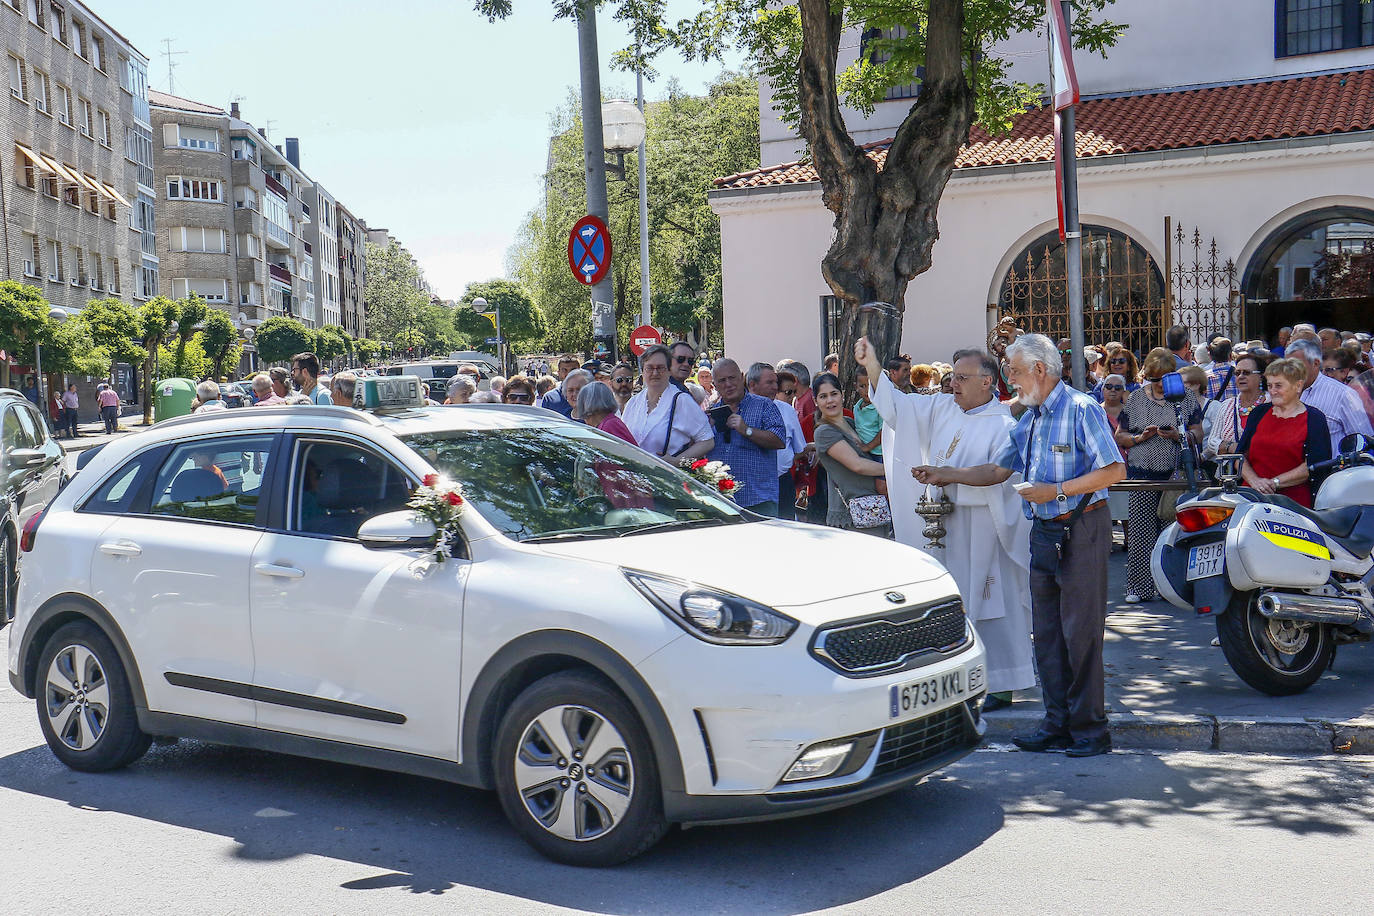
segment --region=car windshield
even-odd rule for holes
[[[747,521],[739,509],[712,488],[682,473],[628,443],[583,425],[555,425],[500,429],[449,431],[408,435],[403,440],[443,475],[461,484],[469,505],[505,535],[517,540],[613,537],[669,527],[737,523]]]

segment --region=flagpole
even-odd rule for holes
[[[1066,306],[1068,310],[1071,347],[1071,375],[1073,387],[1081,391],[1085,390],[1085,369],[1083,355],[1085,344],[1082,268],[1082,240],[1079,212],[1077,173],[1075,107],[1070,105],[1056,115],[1061,119],[1062,147],[1057,152],[1062,162],[1066,279]],[[1060,0],[1068,35],[1072,34],[1072,0]],[[1071,54],[1071,44],[1063,50]]]

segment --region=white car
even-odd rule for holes
[[[52,753],[73,769],[97,771],[124,766],[144,754],[153,736],[181,736],[378,767],[494,789],[515,828],[542,853],[569,864],[612,865],[651,847],[671,825],[765,819],[842,806],[905,786],[968,753],[981,742],[984,653],[946,570],[920,551],[861,534],[760,518],[653,456],[593,429],[537,408],[475,405],[377,411],[308,406],[221,412],[172,420],[106,445],[21,536],[20,588],[8,652],[9,681],[36,705]],[[466,496],[452,559],[436,559],[434,523],[406,507],[413,489],[434,472],[461,483]],[[361,380],[359,403],[403,382],[419,392],[414,378]]]

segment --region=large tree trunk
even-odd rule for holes
[[[798,0],[803,34],[799,84],[800,126],[820,178],[823,202],[835,215],[835,238],[822,263],[823,277],[845,307],[839,351],[841,375],[847,389],[852,388],[855,369],[852,344],[860,335],[870,338],[881,362],[900,351],[905,290],[910,280],[930,267],[931,249],[938,236],[937,206],[974,117],[974,92],[965,76],[963,0],[930,0],[926,40],[925,73],[918,98],[897,131],[881,172],[849,135],[840,110],[835,81],[843,18],[828,0]]]

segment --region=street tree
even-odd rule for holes
[[[457,308],[453,311],[453,323],[457,330],[483,349],[494,349],[485,345],[484,340],[496,334],[494,323],[475,310],[473,303],[476,298],[483,298],[487,301],[486,312],[500,312],[501,333],[515,350],[530,349],[543,343],[548,328],[544,315],[528,292],[521,284],[505,279],[494,279],[487,281],[469,283],[465,290]]]
[[[34,343],[45,344],[52,335],[52,320],[48,318],[49,304],[38,287],[7,280],[0,283],[0,346],[10,357],[0,363],[0,386],[11,387],[11,362],[24,359],[31,354]]]
[[[207,363],[203,348],[199,354],[188,357],[188,349],[207,313],[208,306],[202,298],[193,293],[182,299],[176,300],[178,328],[170,352],[172,358],[170,366],[160,360],[160,365],[165,377],[179,377],[199,379],[205,372]]]
[[[820,266],[823,279],[844,305],[845,319],[840,351],[845,378],[853,378],[852,341],[865,334],[881,352],[892,353],[899,347],[906,289],[911,279],[928,269],[938,232],[937,208],[958,153],[975,121],[994,133],[1008,129],[1014,116],[1039,102],[1044,88],[1016,82],[1009,75],[1010,62],[997,50],[1012,34],[1042,30],[1045,0],[715,0],[689,18],[668,22],[666,4],[655,0],[607,0],[614,17],[627,25],[633,44],[615,55],[618,67],[651,71],[653,58],[673,48],[694,60],[720,59],[725,52],[741,48],[770,83],[774,106],[805,141],[820,182],[823,203],[834,215],[835,237]],[[849,133],[841,105],[868,114],[893,86],[919,81],[917,96],[894,135],[881,170]],[[1125,27],[1101,18],[1113,0],[1075,0],[1074,47],[1102,54],[1117,41]],[[855,63],[841,70],[838,61],[842,41],[861,31],[873,37]],[[475,0],[476,10],[494,21],[511,16],[513,0]],[[577,16],[580,5],[570,0],[553,0],[556,18]],[[866,303],[889,303],[889,307],[859,308]]]
[[[348,353],[349,349],[348,340],[342,328],[335,326],[325,326],[318,329],[314,335],[314,345],[313,350],[323,365],[330,365],[336,359]]]
[[[296,319],[283,316],[278,316],[268,319],[258,326],[254,339],[260,358],[267,363],[277,363],[286,362],[299,353],[311,351],[315,344],[314,335],[306,326]]]
[[[239,343],[239,333],[232,320],[226,313],[218,309],[210,309],[202,320],[199,335],[201,348],[210,361],[210,375],[217,380],[222,376],[226,364],[233,367],[237,367],[243,349]]]
[[[359,364],[364,366],[368,365],[377,358],[381,350],[380,346],[376,341],[369,338],[358,338],[353,341],[354,352]]]
[[[157,296],[140,306],[136,312],[141,338],[140,343],[146,354],[143,367],[143,425],[152,425],[152,389],[155,373],[155,367],[162,344],[172,335],[171,324],[178,319],[180,308],[177,302],[167,297]]]
[[[402,332],[407,334],[407,340],[413,340],[413,332],[420,326],[422,314],[430,301],[429,296],[418,288],[419,274],[418,267],[406,251],[394,241],[386,248],[368,242],[366,246],[364,290],[364,303],[370,331],[378,338],[397,341]],[[417,346],[422,344],[408,343],[404,346]]]
[[[47,338],[43,343],[43,368],[47,371],[57,373],[68,373],[99,378],[108,377],[112,364],[108,349],[96,345],[89,325],[80,320],[69,320],[61,323],[51,322]]]
[[[121,362],[133,365],[141,364],[147,357],[147,352],[139,343],[144,333],[137,311],[123,300],[112,297],[88,300],[80,313],[68,322],[78,321],[86,326],[95,347],[105,350],[112,362]]]

